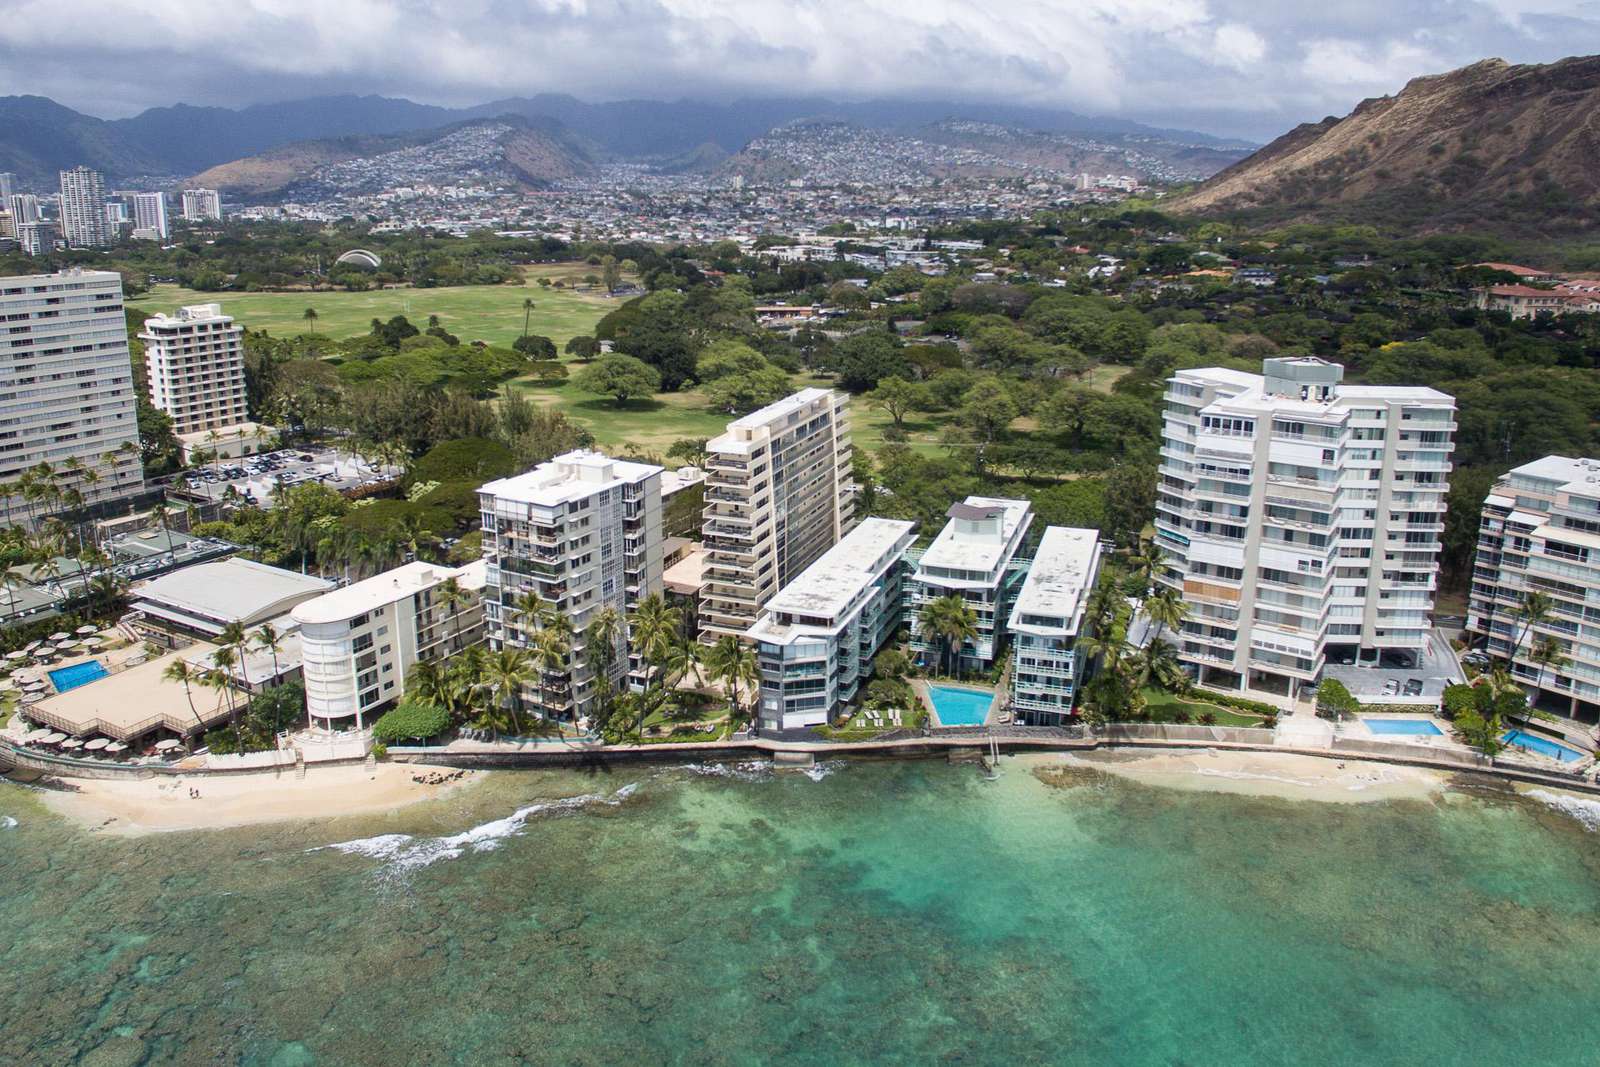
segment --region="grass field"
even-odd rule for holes
[[[556,386],[540,385],[524,378],[511,382],[511,387],[525,393],[532,402],[558,409],[593,434],[600,449],[630,446],[642,451],[660,453],[682,438],[709,438],[720,434],[735,416],[711,410],[702,391],[695,389],[659,394],[649,399],[630,401],[619,407],[611,400],[582,393],[569,383]],[[893,423],[888,414],[855,396],[850,401],[851,440],[856,447],[873,453],[883,445],[883,430]],[[912,438],[906,443],[917,452],[935,452],[940,424],[921,414],[905,423]],[[792,381],[795,390],[813,386],[832,388],[831,379],[801,374]],[[569,369],[575,374],[583,365],[569,361]]]
[[[316,333],[337,339],[367,333],[374,317],[386,319],[401,313],[422,328],[431,313],[439,316],[442,326],[465,341],[480,340],[505,346],[522,334],[524,298],[532,298],[536,306],[529,320],[529,332],[551,337],[560,348],[573,336],[590,333],[599,319],[622,302],[599,293],[539,287],[536,278],[544,276],[580,285],[583,276],[598,269],[581,263],[530,266],[523,286],[470,286],[423,289],[404,288],[356,292],[341,291],[257,293],[207,293],[170,285],[156,285],[149,294],[128,301],[129,306],[150,313],[173,310],[184,305],[217,302],[241,324],[282,337],[309,332],[302,315],[308,306],[317,310]]]

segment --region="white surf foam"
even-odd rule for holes
[[[768,761],[744,761],[732,763],[696,763],[684,764],[681,769],[697,776],[727,778],[746,782],[762,781],[772,778],[774,766]]]
[[[1580,798],[1539,789],[1528,790],[1526,795],[1539,801],[1554,809],[1575,819],[1591,831],[1600,831],[1600,801]]]
[[[803,770],[804,775],[814,781],[820,781],[845,766],[846,760],[826,760],[815,763],[810,767]]]
[[[311,848],[308,852],[328,850],[364,856],[384,861],[394,869],[401,871],[419,870],[440,861],[458,858],[467,852],[487,852],[498,848],[501,842],[519,833],[528,820],[538,815],[568,813],[596,804],[619,805],[636,791],[638,783],[630,783],[611,795],[589,794],[525,806],[502,818],[484,823],[457,834],[447,836],[418,838],[407,834],[387,834]]]

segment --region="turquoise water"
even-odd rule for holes
[[[1443,736],[1443,732],[1432,723],[1425,720],[1405,719],[1388,719],[1368,717],[1362,717],[1361,721],[1374,734],[1417,736]]]
[[[449,798],[388,816],[121,840],[67,828],[22,788],[0,783],[0,1009],[11,1063],[463,1064],[763,1063],[1281,1065],[1428,1063],[1576,1065],[1594,1062],[1591,1011],[1600,987],[1600,834],[1600,803],[1581,801],[1560,812],[1534,800],[1467,791],[1433,802],[1329,805],[1155,789],[1084,771],[1035,774],[1009,758],[995,783],[970,766],[898,762],[826,765],[813,778],[757,766],[502,774]]]
[[[90,660],[85,662],[52,670],[48,672],[54,686],[59,694],[108,676],[108,672],[98,660]]]
[[[1565,762],[1575,761],[1583,758],[1583,753],[1538,735],[1518,730],[1511,730],[1502,736],[1502,741],[1507,744],[1525,748],[1537,754]]]
[[[953,686],[932,684],[928,687],[931,700],[937,713],[940,724],[946,726],[981,725],[986,721],[995,696],[994,692]]]

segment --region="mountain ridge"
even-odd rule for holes
[[[1301,125],[1172,202],[1173,210],[1226,215],[1260,223],[1365,221],[1427,232],[1480,228],[1510,233],[1554,235],[1600,222],[1600,56],[1568,58],[1549,64],[1516,65],[1490,58],[1453,71],[1411,79],[1396,95],[1365,99],[1347,115]]]

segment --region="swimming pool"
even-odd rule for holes
[[[929,693],[940,723],[945,726],[962,726],[981,725],[985,723],[995,698],[994,692],[946,685],[929,685]]]
[[[108,676],[108,672],[98,660],[90,660],[85,662],[48,671],[52,683],[59,694]]]
[[[1361,721],[1373,734],[1386,735],[1427,736],[1443,736],[1443,732],[1429,720],[1416,719],[1363,717]]]
[[[1504,734],[1501,739],[1504,743],[1516,747],[1524,748],[1531,752],[1564,762],[1571,762],[1583,758],[1583,753],[1549,739],[1522,731],[1513,729]]]

